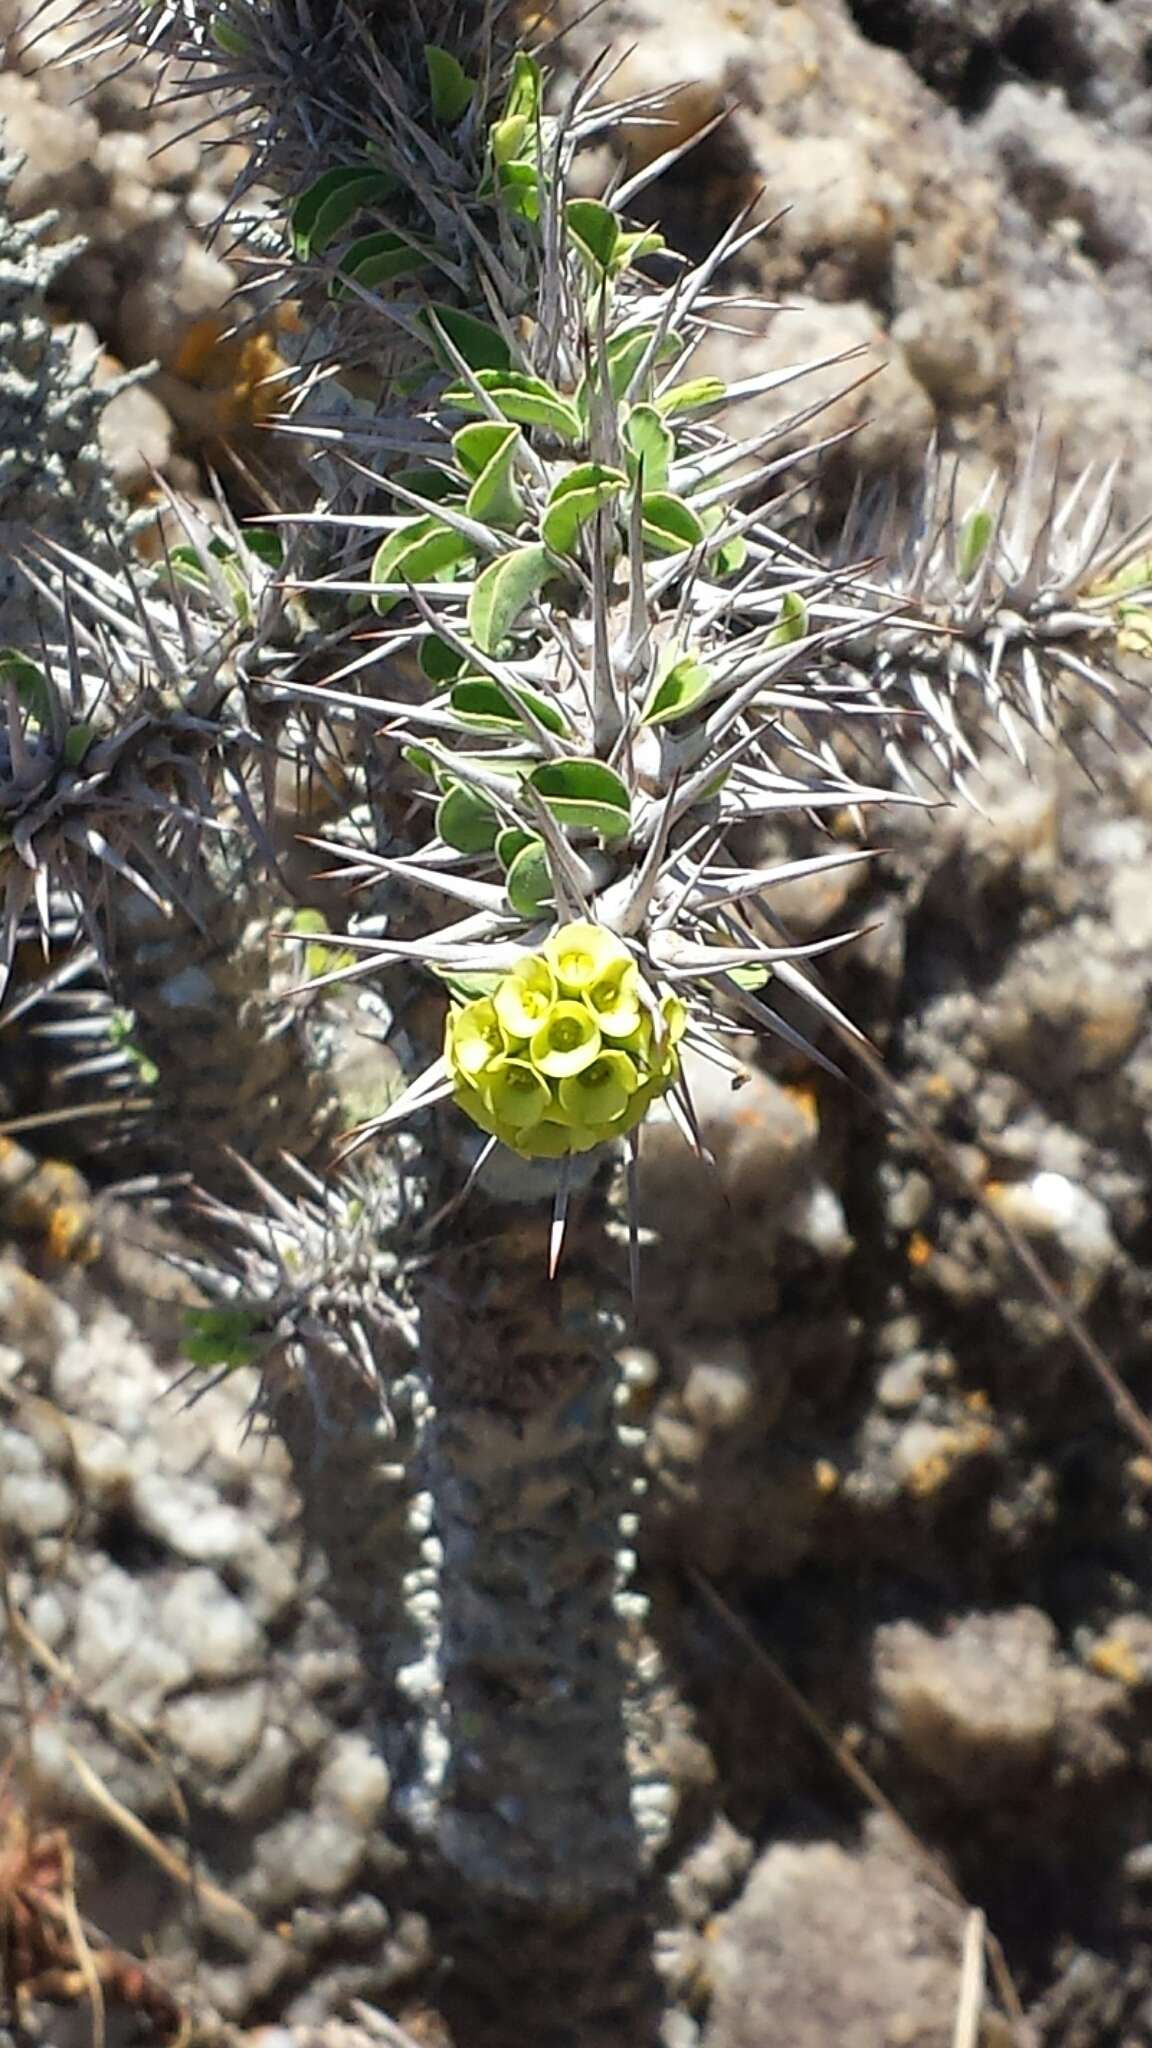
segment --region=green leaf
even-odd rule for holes
[[[346,948],[341,948],[334,942],[307,944],[303,949],[305,978],[311,980],[350,967],[356,962],[356,953]],[[289,929],[294,933],[320,940],[331,932],[325,915],[318,908],[306,908],[293,915]]]
[[[630,801],[627,786],[614,770],[597,761],[582,758],[540,764],[527,779],[543,798],[558,821],[566,826],[593,829],[605,838],[624,837],[630,829]]]
[[[434,780],[436,776],[436,767],[434,758],[426,749],[409,743],[401,748],[401,757],[419,772]]]
[[[523,161],[497,166],[497,185],[502,200],[511,213],[532,223],[538,222],[540,217],[540,175],[536,165]]]
[[[729,977],[737,986],[746,991],[753,992],[763,988],[771,978],[770,969],[762,966],[750,965],[729,969]]]
[[[973,576],[987,549],[992,534],[994,522],[992,513],[986,509],[977,509],[965,520],[960,532],[957,554],[957,572],[963,581],[967,581]]]
[[[427,313],[432,314],[470,370],[478,373],[497,370],[510,370],[512,359],[508,345],[501,334],[492,326],[454,307],[434,303],[422,317],[438,360],[448,369],[454,369]]]
[[[458,60],[452,53],[434,44],[425,45],[424,53],[435,119],[447,125],[454,125],[460,120],[471,101],[475,90],[475,81],[468,77]]]
[[[253,527],[244,529],[244,542],[249,552],[266,566],[280,569],[284,560],[284,546],[280,536],[268,528]]]
[[[230,1371],[253,1363],[257,1353],[259,1332],[264,1319],[262,1310],[241,1305],[228,1305],[217,1307],[200,1308],[188,1307],[183,1310],[183,1348],[185,1356],[192,1365],[204,1368],[218,1367]]]
[[[518,713],[518,705],[524,704],[548,730],[559,735],[566,730],[563,716],[551,700],[529,689],[505,687],[493,679],[469,676],[458,681],[451,692],[451,708],[463,721],[479,730],[508,731],[530,730]]]
[[[211,38],[223,52],[230,56],[243,59],[251,55],[250,37],[228,20],[225,12],[221,11],[213,16],[210,26]]]
[[[641,478],[644,491],[665,491],[675,450],[675,437],[653,405],[641,404],[630,409],[624,427],[624,436],[628,451],[629,476],[634,480]]]
[[[419,659],[420,668],[426,677],[435,684],[455,681],[465,664],[465,657],[447,642],[437,636],[429,635],[421,644]]]
[[[498,971],[469,971],[450,970],[432,964],[431,970],[454,994],[466,1000],[490,996],[503,978],[503,973]]]
[[[574,199],[568,202],[565,211],[566,223],[580,253],[594,269],[607,274],[611,268],[620,233],[619,221],[613,211],[601,202],[590,199]]]
[[[507,870],[525,846],[541,843],[531,834],[518,827],[507,827],[499,833],[495,845],[496,856],[502,867]]]
[[[473,551],[468,540],[430,517],[408,522],[388,537],[377,550],[370,574],[372,584],[421,583],[440,579],[462,563],[472,559]],[[371,600],[377,613],[384,617],[400,600],[400,592],[378,594]]]
[[[295,203],[290,213],[290,230],[294,254],[299,261],[305,261],[322,251],[340,232],[361,208],[389,197],[396,188],[396,180],[390,173],[367,166],[338,167],[325,173],[308,188]]]
[[[539,119],[542,97],[542,74],[539,64],[525,52],[519,51],[513,56],[508,94],[504,109],[504,118],[520,116],[534,123]]]
[[[506,420],[542,428],[563,440],[575,442],[581,438],[583,427],[576,406],[538,378],[516,371],[480,369],[476,380]],[[444,394],[444,403],[460,411],[479,414],[483,409],[475,394],[465,386],[451,386]]]
[[[695,410],[723,399],[727,392],[727,386],[721,379],[705,376],[672,387],[654,401],[662,417]]]
[[[499,828],[498,816],[492,804],[483,796],[459,783],[453,783],[441,799],[436,809],[436,830],[443,841],[461,853],[470,854],[491,850],[495,843]]]
[[[656,552],[675,553],[698,545],[705,533],[700,519],[685,500],[667,491],[645,492],[642,501],[642,531],[645,544]]]
[[[461,479],[451,472],[423,467],[415,467],[396,472],[394,481],[430,505],[449,504],[462,505],[464,496],[461,487]]]
[[[13,648],[2,648],[0,652],[0,693],[9,683],[13,685],[20,703],[42,726],[48,724],[51,716],[51,690],[44,672],[40,666]]]
[[[714,573],[718,575],[736,574],[745,566],[749,555],[748,543],[742,533],[719,545],[708,558]]]
[[[534,921],[553,906],[554,898],[552,877],[544,842],[537,838],[530,838],[510,862],[506,877],[506,890],[510,906],[521,917]]]
[[[334,299],[346,296],[351,281],[365,289],[370,289],[423,266],[426,260],[422,253],[402,237],[388,230],[382,230],[357,240],[346,251],[340,262],[337,275],[329,284],[329,296]]]
[[[531,544],[501,556],[483,570],[473,586],[468,605],[468,626],[471,637],[482,652],[491,655],[496,654],[523,611],[556,571],[546,548],[538,544]]]
[[[708,692],[712,681],[712,671],[705,665],[674,646],[665,650],[658,664],[653,686],[641,716],[641,722],[651,727],[669,723],[688,714]]]
[[[621,233],[618,239],[613,267],[617,276],[639,257],[663,250],[667,245],[665,236],[654,228]]]
[[[627,480],[623,472],[592,462],[576,466],[553,487],[541,524],[542,540],[555,553],[568,556],[573,552],[581,527],[602,507],[613,501],[626,486]]]
[[[89,723],[79,723],[70,727],[64,738],[63,754],[65,762],[70,768],[79,768],[96,738],[96,728]]]
[[[805,635],[808,630],[809,618],[807,605],[798,593],[787,590],[782,596],[779,620],[767,639],[767,646],[776,647],[789,644]]]
[[[498,167],[506,166],[519,159],[526,143],[535,132],[533,123],[525,115],[510,115],[495,122],[490,131],[490,145],[494,164]]]
[[[513,481],[515,455],[520,436],[519,428],[512,424],[501,426],[493,421],[466,426],[453,436],[453,449],[461,466],[474,480],[464,507],[470,516],[496,527],[517,525],[525,515],[523,501]]]
[[[604,352],[607,364],[609,388],[614,399],[622,400],[636,370],[649,348],[655,330],[650,326],[630,330],[607,340]],[[582,378],[576,392],[576,403],[583,419],[588,417],[592,390],[602,382],[599,365]],[[677,353],[679,345],[674,336],[666,336],[654,353],[652,369]]]

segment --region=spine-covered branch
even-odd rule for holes
[[[44,666],[8,662],[0,743],[0,877],[7,947],[57,887],[75,896],[159,1073],[159,1096],[200,1182],[218,1187],[224,1142],[254,1168],[247,1213],[211,1210],[195,1354],[205,1364],[262,1363],[266,1413],[287,1438],[338,1595],[360,1626],[398,1792],[467,1987],[492,1994],[494,2038],[642,2040],[651,1987],[636,1944],[676,1801],[659,1749],[664,1682],[627,1579],[638,1496],[619,1417],[614,1249],[594,1200],[575,1194],[585,1163],[636,1152],[641,1123],[658,1104],[693,1136],[684,1047],[731,1071],[730,1024],[751,1022],[802,1046],[792,1001],[852,1036],[809,972],[809,948],[767,942],[774,886],[863,856],[850,844],[760,867],[744,830],[784,816],[836,818],[962,786],[983,722],[1052,731],[1064,696],[1114,697],[1113,658],[1150,590],[1140,537],[1110,541],[1110,476],[1049,504],[1032,464],[961,517],[934,456],[917,513],[880,574],[885,515],[867,513],[824,561],[787,525],[794,466],[782,428],[741,436],[739,401],[794,380],[804,418],[803,365],[729,387],[694,370],[695,347],[725,308],[725,267],[760,226],[743,218],[694,266],[628,214],[647,172],[596,199],[568,197],[574,156],[617,121],[659,109],[602,105],[594,74],[556,108],[536,58],[499,49],[486,9],[424,14],[250,0],[125,13],[123,28],[218,70],[253,141],[252,173],[285,193],[276,263],[309,335],[291,427],[312,437],[323,501],[241,531],[227,515],[148,576],[56,553],[59,637]],[[393,1041],[405,1086],[359,1017],[388,1104],[359,1090],[360,1183],[295,1187],[278,1149],[314,1156],[334,1130],[333,1036],[264,965],[273,926],[324,1003],[383,988],[410,1020]],[[285,777],[325,794],[321,864],[348,881],[346,927],[320,947],[286,884],[276,793]],[[551,1228],[484,1185],[498,1147],[553,1201]],[[437,1106],[440,1168],[402,1135]],[[396,1191],[418,1189],[419,1232]]]

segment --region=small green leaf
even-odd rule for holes
[[[684,499],[665,491],[645,492],[642,501],[642,531],[645,544],[656,552],[675,553],[698,545],[704,536],[704,529],[698,516]]]
[[[542,101],[542,74],[539,64],[525,52],[519,50],[513,57],[508,95],[504,107],[504,117],[522,117],[534,123],[538,120]]]
[[[448,643],[435,635],[429,635],[421,644],[419,664],[424,675],[435,684],[455,681],[465,664],[465,657]]]
[[[737,986],[746,991],[753,992],[763,988],[771,978],[770,969],[762,966],[751,965],[729,969],[729,977]]]
[[[373,584],[420,583],[443,579],[446,574],[472,558],[473,551],[468,541],[432,517],[408,522],[388,537],[377,550],[370,573]],[[378,615],[385,616],[400,600],[400,592],[384,592],[375,596],[371,602]]]
[[[477,373],[500,370],[510,370],[512,359],[508,345],[496,328],[454,307],[434,303],[428,310],[445,333],[470,370]],[[423,321],[438,360],[447,369],[454,368],[430,320],[425,314]]]
[[[554,888],[544,841],[531,837],[510,862],[506,877],[506,890],[510,906],[521,917],[531,920],[538,918],[554,905]]]
[[[204,1368],[219,1368],[229,1371],[251,1364],[257,1355],[259,1332],[264,1319],[262,1309],[240,1305],[200,1308],[188,1307],[183,1310],[183,1351],[190,1364]]]
[[[506,420],[542,428],[563,440],[575,442],[581,438],[583,427],[575,405],[538,378],[514,371],[480,369],[476,380]],[[462,386],[451,386],[444,394],[444,402],[459,411],[478,414],[484,410],[472,390]]]
[[[695,410],[723,399],[726,395],[727,387],[723,381],[715,377],[705,376],[672,387],[654,401],[658,410],[664,417]]]
[[[461,465],[474,479],[465,507],[469,516],[495,527],[513,527],[525,517],[523,501],[513,481],[513,469],[520,432],[516,425],[501,426],[494,422],[474,423],[453,435],[453,448]]]
[[[530,136],[534,134],[534,127],[526,115],[513,115],[505,117],[493,124],[490,133],[490,144],[493,161],[497,167],[506,166],[519,159],[522,151]]]
[[[308,944],[303,949],[305,979],[313,980],[352,966],[357,956],[347,948],[341,949],[335,942]],[[307,908],[295,913],[288,928],[294,933],[320,940],[329,934],[330,928],[324,915],[318,908]]]
[[[620,233],[619,221],[610,208],[598,201],[590,199],[572,199],[565,209],[566,223],[580,253],[594,269],[606,274],[611,268]]]
[[[389,173],[366,166],[337,167],[323,174],[297,200],[291,210],[290,229],[294,254],[299,261],[305,261],[322,251],[348,223],[361,208],[387,198],[395,190],[396,180]]]
[[[481,795],[459,783],[453,783],[439,802],[436,812],[436,829],[442,841],[461,853],[470,854],[492,850],[499,830],[498,816],[491,803]]]
[[[431,779],[435,779],[436,769],[434,758],[427,750],[416,745],[408,744],[401,748],[401,757],[419,772]]]
[[[397,471],[393,480],[409,492],[431,504],[463,504],[463,494],[460,478],[450,471],[423,466],[414,466]]]
[[[266,566],[275,569],[284,565],[284,545],[279,535],[267,528],[251,527],[244,530],[244,543],[250,553]]]
[[[329,284],[329,296],[334,299],[347,295],[350,282],[368,290],[423,266],[426,260],[421,252],[399,235],[387,230],[382,230],[357,240],[348,249],[339,264],[338,274]]]
[[[649,326],[629,330],[607,340],[604,352],[607,364],[609,390],[615,400],[622,400],[637,368],[649,349],[655,330]],[[591,375],[582,377],[576,393],[576,403],[583,417],[587,419],[592,389],[597,388],[602,380],[598,365]],[[654,353],[651,369],[675,355],[679,345],[674,336],[666,336]]]
[[[471,101],[475,90],[475,81],[468,77],[458,60],[452,53],[436,45],[425,45],[424,53],[435,119],[447,125],[454,125],[460,120]]]
[[[808,608],[802,597],[797,592],[787,591],[782,596],[779,620],[768,637],[767,645],[773,647],[785,645],[804,637],[808,630]]]
[[[654,228],[621,233],[618,239],[613,266],[614,272],[618,275],[640,257],[663,250],[667,245],[665,236]]]
[[[495,971],[475,971],[467,972],[447,969],[432,965],[431,970],[454,994],[466,1001],[490,996],[503,978],[503,973]]]
[[[748,544],[744,536],[739,533],[716,548],[709,558],[714,573],[720,576],[739,573],[747,562],[749,553]]]
[[[538,222],[540,217],[540,175],[536,165],[523,161],[497,166],[497,183],[500,195],[509,212],[532,223]]]
[[[675,450],[675,437],[653,405],[635,405],[628,414],[624,428],[624,436],[629,453],[629,472],[633,480],[641,476],[645,492],[665,491]]]
[[[653,686],[641,716],[641,722],[651,727],[669,723],[688,714],[708,692],[712,681],[712,673],[706,665],[673,646],[665,651],[658,664]]]
[[[518,713],[518,704],[524,704],[548,730],[558,735],[566,730],[564,719],[554,703],[538,693],[525,688],[507,688],[492,679],[468,676],[457,682],[451,692],[451,708],[465,723],[478,729],[508,732],[529,729]]]
[[[78,723],[70,728],[64,738],[63,756],[66,764],[72,768],[79,768],[96,738],[96,728],[87,723]]]
[[[546,548],[534,543],[504,555],[484,568],[473,587],[468,603],[468,626],[470,635],[482,653],[495,655],[522,613],[556,571]]]
[[[969,580],[974,574],[985,554],[992,534],[994,522],[992,513],[986,509],[977,509],[965,520],[960,532],[957,554],[957,572],[963,581]]]
[[[514,427],[505,423],[486,420],[472,423],[458,430],[452,437],[452,447],[458,464],[471,484],[481,476],[494,456],[518,437]]]
[[[622,472],[596,463],[579,464],[559,480],[552,490],[541,524],[541,535],[546,545],[556,554],[571,556],[581,528],[600,508],[612,502],[626,486],[627,479]]]
[[[502,867],[506,870],[510,867],[517,856],[527,845],[540,843],[533,835],[517,827],[508,827],[500,832],[495,843],[496,856]]]
[[[540,764],[527,779],[543,798],[559,822],[567,826],[593,829],[605,838],[624,837],[630,829],[630,801],[627,786],[614,771],[598,761],[583,759],[573,759]]]
[[[18,698],[24,709],[43,725],[49,722],[51,714],[51,690],[44,672],[40,666],[13,648],[0,649],[0,694],[9,683],[14,686]]]
[[[235,58],[245,58],[251,55],[251,44],[248,36],[227,19],[226,13],[222,10],[212,17],[210,29],[213,40],[224,53]]]
[[[135,1038],[136,1016],[132,1010],[118,1007],[111,1011],[108,1021],[107,1034],[111,1043],[131,1060],[141,1085],[153,1089],[159,1082],[159,1068]]]

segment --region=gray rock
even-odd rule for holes
[[[907,1620],[880,1629],[875,1639],[873,1672],[881,1721],[922,1769],[969,1797],[985,1795],[1008,1782],[1016,1783],[1042,1768],[1055,1736],[1060,1699],[1055,1629],[1047,1614],[1025,1607],[999,1613],[974,1614],[954,1622],[941,1636],[933,1635]]]
[[[871,1824],[860,1848],[850,1851],[830,1842],[777,1844],[759,1859],[738,1904],[720,1920],[713,1952],[714,2000],[704,2048],[763,2048],[771,2041],[793,2048],[907,2048],[950,2048],[960,1966],[957,1915],[878,1826]]]

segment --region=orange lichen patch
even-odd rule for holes
[[[813,1466],[813,1476],[817,1492],[826,1497],[838,1492],[841,1482],[840,1470],[828,1459],[818,1459]]]
[[[68,1163],[52,1160],[39,1161],[11,1138],[0,1136],[0,1228],[32,1241],[54,1265],[90,1263],[100,1254],[101,1242],[94,1225],[89,1191],[81,1174]]]
[[[941,1430],[933,1449],[907,1472],[904,1482],[905,1491],[917,1500],[928,1500],[946,1487],[961,1467],[973,1458],[987,1453],[995,1443],[995,1432],[991,1427],[981,1426],[967,1429]]]
[[[90,1217],[83,1205],[62,1203],[52,1211],[45,1236],[45,1244],[51,1259],[61,1263],[89,1264],[99,1255],[101,1244],[98,1234],[92,1230]]]
[[[1087,1660],[1090,1668],[1100,1676],[1117,1681],[1126,1687],[1133,1689],[1143,1684],[1146,1676],[1144,1665],[1136,1656],[1126,1637],[1119,1632],[1102,1638],[1092,1647]]]
[[[919,1232],[914,1232],[909,1239],[907,1249],[907,1256],[909,1264],[918,1269],[925,1267],[933,1255],[933,1247],[929,1240]]]
[[[814,1134],[820,1129],[819,1099],[814,1088],[806,1083],[785,1084],[782,1091],[799,1109],[810,1129]]]
[[[973,1415],[987,1415],[991,1413],[991,1404],[989,1396],[984,1389],[972,1389],[964,1395],[964,1405]]]
[[[943,1101],[949,1101],[955,1092],[953,1085],[946,1075],[937,1074],[930,1077],[925,1084],[924,1093],[934,1100]]]

